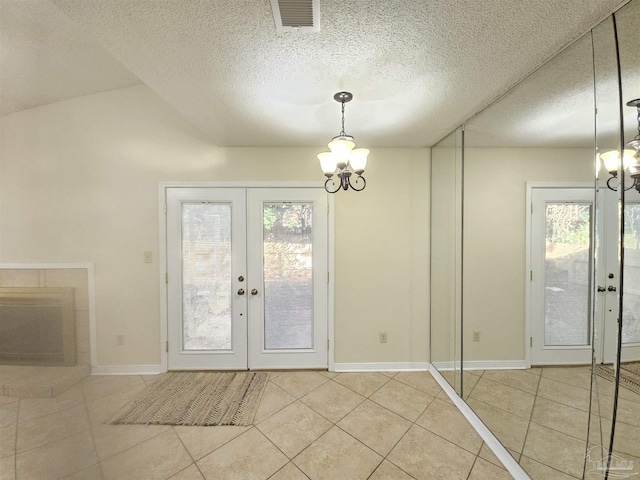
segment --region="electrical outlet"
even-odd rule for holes
[[[125,336],[123,335],[117,335],[116,338],[116,344],[119,346],[123,346],[125,343]]]
[[[145,251],[144,254],[144,263],[152,263],[153,261],[153,256],[151,251]]]
[[[480,340],[480,331],[473,331],[473,342],[479,342]]]
[[[379,342],[382,343],[387,343],[387,332],[380,332],[379,335]]]

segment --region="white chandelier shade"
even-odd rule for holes
[[[618,150],[612,150],[599,154],[606,170],[611,174],[618,171],[619,161],[620,155]],[[623,170],[628,170],[636,166],[636,153],[634,150],[626,149],[623,152],[623,165],[622,163]]]

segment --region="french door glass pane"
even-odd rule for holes
[[[312,217],[312,205],[303,203],[264,203],[263,208],[263,257],[264,279],[264,349],[307,349],[313,347],[313,334]]]
[[[622,343],[640,343],[640,204],[626,202],[625,207],[624,268],[623,306],[622,339]]]
[[[545,273],[545,345],[552,346],[589,345],[590,248],[590,235],[591,205],[576,203],[547,203],[545,215],[546,230]]]
[[[183,350],[230,350],[232,346],[232,313],[231,302],[232,298],[231,243],[231,205],[227,203],[199,203],[195,204],[182,204],[182,265],[183,299]]]

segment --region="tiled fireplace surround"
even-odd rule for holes
[[[50,287],[70,287],[75,289],[75,305],[77,362],[77,366],[22,366],[0,365],[0,395],[15,396],[52,398],[76,384],[89,375],[91,366],[90,345],[90,300],[89,275],[93,272],[90,266],[74,266],[65,265],[9,268],[0,265],[0,287],[25,287],[29,288]]]

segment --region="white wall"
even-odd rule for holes
[[[158,181],[292,181],[322,181],[315,154],[323,148],[217,148],[210,143],[146,87],[140,86],[68,100],[3,117],[0,162],[0,263],[42,263],[95,262],[95,274],[98,357],[99,365],[131,365],[158,364],[160,360],[158,241]],[[337,193],[335,202],[336,284],[335,334],[336,362],[428,362],[429,149],[373,149],[367,171],[368,188],[360,193]],[[143,264],[143,251],[154,251],[154,263]],[[378,331],[388,331],[389,344],[378,343]],[[116,335],[125,335],[125,346],[116,346]]]

